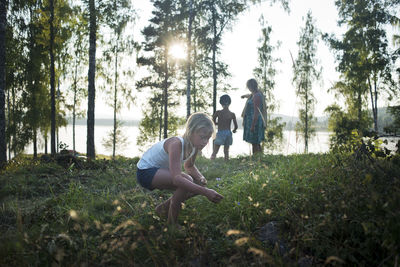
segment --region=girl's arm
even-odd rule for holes
[[[205,178],[200,172],[194,164],[198,151],[196,151],[194,155],[184,163],[184,168],[189,175],[196,181],[201,185],[205,185],[207,184],[207,180]]]
[[[182,144],[180,140],[176,137],[170,139],[165,145],[165,149],[169,155],[169,161],[170,171],[172,178],[173,185],[195,194],[202,195],[206,196],[210,201],[215,202],[219,202],[223,197],[219,194],[213,190],[196,184],[189,180],[185,178],[181,171],[181,162]]]

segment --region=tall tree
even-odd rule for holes
[[[50,86],[51,108],[51,154],[55,156],[56,150],[56,138],[55,134],[56,130],[56,115],[55,92],[55,69],[54,48],[53,50],[54,44],[54,0],[49,0],[50,18],[49,17],[50,33],[49,49],[50,61]]]
[[[106,88],[111,88],[105,91],[111,100],[109,104],[113,109],[113,129],[110,134],[111,140],[106,138],[105,143],[109,148],[111,144],[113,158],[115,158],[117,143],[121,143],[119,147],[123,147],[126,142],[127,138],[123,136],[121,129],[122,123],[117,120],[117,115],[120,111],[123,103],[128,106],[133,102],[134,98],[132,92],[132,87],[122,81],[129,81],[129,77],[134,74],[130,71],[121,72],[121,66],[123,58],[130,57],[138,45],[128,36],[124,36],[124,31],[129,22],[133,22],[135,16],[129,0],[111,0],[105,13],[105,21],[112,33],[110,34],[111,38],[106,44],[106,48],[103,53],[104,63],[109,66],[103,70],[102,73],[104,75],[106,83]],[[125,77],[119,78],[126,73]]]
[[[97,20],[95,0],[89,0],[89,14],[90,18],[89,29],[89,59],[88,82],[88,99],[87,122],[87,157],[90,159],[95,159],[95,147],[94,136],[95,114],[95,82],[96,60],[96,37],[97,27],[96,22]]]
[[[217,90],[225,89],[231,89],[229,88],[223,88],[223,86],[218,86],[219,80],[229,76],[229,72],[227,70],[227,66],[217,59],[220,52],[220,46],[223,33],[232,26],[238,15],[246,9],[250,3],[264,2],[261,0],[206,0],[201,2],[202,8],[202,12],[206,22],[209,26],[208,30],[210,42],[211,62],[213,85],[212,93],[213,99],[212,105],[214,114],[216,110],[217,96]],[[289,9],[287,0],[279,0],[285,10]],[[271,2],[276,2],[276,0],[271,0]]]
[[[396,9],[400,2],[399,0],[373,0],[369,1],[357,0],[351,1],[336,1],[335,3],[339,11],[339,25],[347,25],[348,29],[343,36],[343,40],[338,40],[334,37],[328,38],[332,48],[337,51],[336,56],[338,63],[339,61],[338,70],[345,75],[346,79],[355,80],[352,76],[356,74],[361,81],[361,85],[365,85],[364,92],[369,95],[374,123],[374,130],[378,133],[378,97],[381,92],[385,91],[392,95],[395,94],[397,87],[392,78],[393,61],[399,56],[389,52],[385,26],[395,19]]]
[[[27,24],[27,52],[28,54],[25,68],[26,76],[26,90],[22,95],[23,106],[28,109],[27,110],[24,116],[26,127],[30,132],[31,138],[33,145],[33,155],[35,159],[37,157],[39,136],[41,126],[47,124],[50,119],[48,109],[50,100],[48,90],[49,75],[48,44],[48,38],[46,38],[43,30],[49,22],[43,16],[42,2],[38,1],[26,2]]]
[[[82,100],[88,96],[88,91],[84,83],[85,81],[87,84],[86,75],[82,75],[84,66],[87,66],[88,34],[87,35],[88,22],[84,15],[80,6],[78,5],[73,7],[72,36],[72,40],[71,38],[73,60],[70,65],[72,70],[71,76],[72,84],[71,91],[66,93],[72,93],[72,103],[69,104],[69,108],[72,113],[72,129],[73,151],[76,151],[76,119],[84,116],[84,111],[80,109]]]
[[[221,69],[217,67],[224,67],[224,64],[218,64],[217,56],[220,52],[220,44],[222,39],[222,35],[227,27],[231,26],[232,23],[236,18],[238,14],[245,10],[246,5],[246,1],[238,0],[208,0],[203,2],[204,10],[208,11],[204,13],[210,25],[211,53],[211,60],[213,83],[213,100],[212,104],[213,108],[213,115],[216,111],[217,95],[217,91],[218,75],[221,75],[223,73],[227,73],[226,69]]]
[[[29,60],[27,50],[28,46],[27,37],[29,30],[27,26],[30,20],[23,20],[28,13],[26,4],[11,1],[9,6],[10,12],[8,13],[6,35],[7,33],[6,52],[6,58],[11,58],[14,60],[6,60],[6,71],[7,107],[7,140],[9,152],[9,159],[12,158],[11,152],[15,156],[24,150],[25,146],[31,141],[31,130],[25,119],[27,115],[27,109],[26,102],[22,101],[27,97],[26,89],[27,85],[26,64]]]
[[[0,169],[6,164],[7,160],[6,132],[5,102],[6,78],[6,38],[7,16],[7,0],[0,0]]]
[[[148,68],[150,75],[137,82],[138,89],[145,88],[150,88],[152,92],[151,101],[158,99],[162,96],[162,101],[155,105],[151,105],[149,111],[145,113],[145,117],[142,126],[145,127],[146,116],[156,116],[148,119],[153,119],[154,127],[162,129],[162,134],[163,138],[167,138],[170,132],[176,132],[178,118],[169,112],[169,108],[177,107],[178,101],[173,99],[183,90],[178,87],[174,89],[171,85],[175,82],[175,65],[171,58],[169,51],[171,46],[177,41],[181,41],[183,29],[181,9],[181,1],[175,0],[169,0],[167,1],[153,1],[154,8],[153,17],[149,20],[150,24],[144,28],[142,32],[145,37],[145,41],[143,45],[143,55],[138,58],[138,64]],[[149,133],[142,132],[143,136]],[[152,136],[149,141],[156,137]],[[158,123],[160,127],[155,127]]]
[[[189,0],[189,13],[188,24],[187,45],[187,63],[186,61],[187,69],[187,90],[186,94],[187,98],[187,118],[190,116],[191,112],[191,70],[192,64],[191,60],[192,54],[192,37],[193,17],[193,0]]]
[[[299,111],[299,116],[300,120],[296,126],[297,130],[304,136],[304,152],[308,154],[308,142],[309,140],[315,132],[314,124],[315,120],[313,113],[314,111],[315,99],[312,90],[312,86],[315,81],[320,79],[321,69],[317,69],[319,62],[316,56],[317,45],[319,38],[319,32],[315,27],[315,23],[312,17],[311,11],[309,11],[306,18],[305,27],[301,29],[300,38],[297,44],[299,48],[297,58],[293,65],[294,76],[293,81],[296,87],[296,93],[300,100],[302,105]]]
[[[274,97],[275,77],[277,71],[275,67],[276,63],[281,61],[280,59],[273,56],[274,51],[278,49],[280,45],[280,42],[275,46],[271,44],[271,39],[272,27],[268,25],[263,16],[261,16],[259,21],[262,27],[261,32],[261,36],[258,41],[260,46],[257,48],[258,52],[258,65],[253,71],[254,76],[259,82],[259,86],[265,97],[267,106],[265,108],[267,112],[266,125],[266,133],[265,148],[273,150],[279,146],[279,144],[283,139],[283,131],[284,124],[280,123],[280,117],[272,118],[272,113],[276,110],[277,104]]]

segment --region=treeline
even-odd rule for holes
[[[133,34],[138,15],[135,3],[129,0],[86,0],[78,1],[56,0],[1,0],[0,8],[0,162],[5,163],[7,159],[22,152],[28,144],[33,143],[34,158],[38,152],[38,139],[44,139],[46,154],[49,144],[52,155],[56,153],[56,137],[58,128],[67,124],[66,116],[72,117],[74,129],[78,117],[86,117],[87,133],[87,158],[95,158],[94,129],[96,92],[103,90],[113,111],[113,129],[104,142],[112,151],[112,156],[125,140],[118,115],[123,107],[135,104],[135,98],[148,96],[146,104],[139,108],[145,111],[139,126],[141,134],[137,142],[142,144],[173,135],[190,113],[198,111],[216,112],[218,94],[230,90],[228,65],[221,61],[220,55],[223,33],[232,28],[234,22],[240,14],[256,3],[269,2],[279,2],[284,10],[289,11],[288,1],[234,0],[181,0],[151,1],[153,6],[152,15],[147,24],[141,31],[145,41],[140,43]],[[338,143],[346,142],[346,138],[355,130],[365,135],[379,132],[378,99],[385,91],[392,99],[398,97],[399,67],[399,37],[395,34],[393,47],[389,43],[386,28],[391,24],[399,27],[398,7],[400,0],[356,0],[335,2],[339,12],[339,24],[347,30],[341,37],[319,31],[310,11],[305,17],[305,24],[301,29],[298,41],[298,54],[293,56],[293,85],[301,105],[295,129],[303,135],[305,142],[304,152],[308,151],[308,141],[316,131],[316,119],[314,115],[314,104],[313,85],[321,80],[321,65],[316,55],[317,43],[322,40],[329,45],[337,60],[337,69],[341,75],[330,89],[338,94],[345,103],[344,108],[337,105],[328,107],[330,131],[341,137],[331,140]],[[273,114],[277,106],[274,97],[276,63],[281,60],[275,56],[280,43],[271,44],[272,27],[268,25],[267,18],[260,17],[261,28],[259,46],[255,48],[259,56],[253,72],[267,101],[268,114]],[[280,118],[269,116],[265,145],[266,149],[273,148],[282,137],[282,130],[286,124]],[[390,111],[395,118],[393,123],[387,130],[395,133],[400,128],[399,107],[391,107]],[[186,49],[185,59],[174,58],[171,54],[172,47],[178,44],[184,45]],[[176,109],[186,97],[187,113],[177,117]],[[147,71],[143,77],[134,77],[140,68]],[[75,151],[75,130],[73,131],[73,148]],[[372,109],[372,119],[367,110]]]

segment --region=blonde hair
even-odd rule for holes
[[[201,112],[197,112],[190,115],[186,123],[185,130],[185,134],[184,132],[183,137],[185,141],[185,143],[190,144],[190,145],[193,150],[193,147],[190,141],[190,136],[194,133],[201,129],[205,128],[212,132],[212,136],[214,137],[215,133],[215,127],[214,123],[210,117],[205,113]],[[187,154],[186,152],[185,155]]]
[[[258,89],[258,85],[257,81],[253,78],[251,79],[249,79],[246,84],[247,87],[252,91],[257,91]]]

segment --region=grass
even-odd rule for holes
[[[48,266],[53,265],[72,266],[228,266],[297,266],[299,259],[309,259],[313,266],[333,265],[356,266],[394,266],[399,263],[400,239],[400,161],[398,157],[384,158],[370,158],[339,154],[267,155],[257,157],[240,157],[232,159],[227,163],[220,159],[213,161],[202,158],[198,159],[197,166],[208,180],[209,186],[224,195],[224,200],[216,205],[199,196],[186,201],[178,220],[185,228],[180,232],[166,226],[166,220],[154,214],[154,207],[163,200],[169,197],[170,193],[156,190],[151,192],[145,191],[136,184],[135,174],[137,158],[119,158],[114,161],[103,159],[92,162],[62,166],[54,162],[43,163],[23,156],[15,160],[0,174],[0,266]],[[276,246],[270,246],[259,239],[258,233],[261,227],[271,221],[279,223],[280,237],[287,246],[287,251],[283,256]]]

